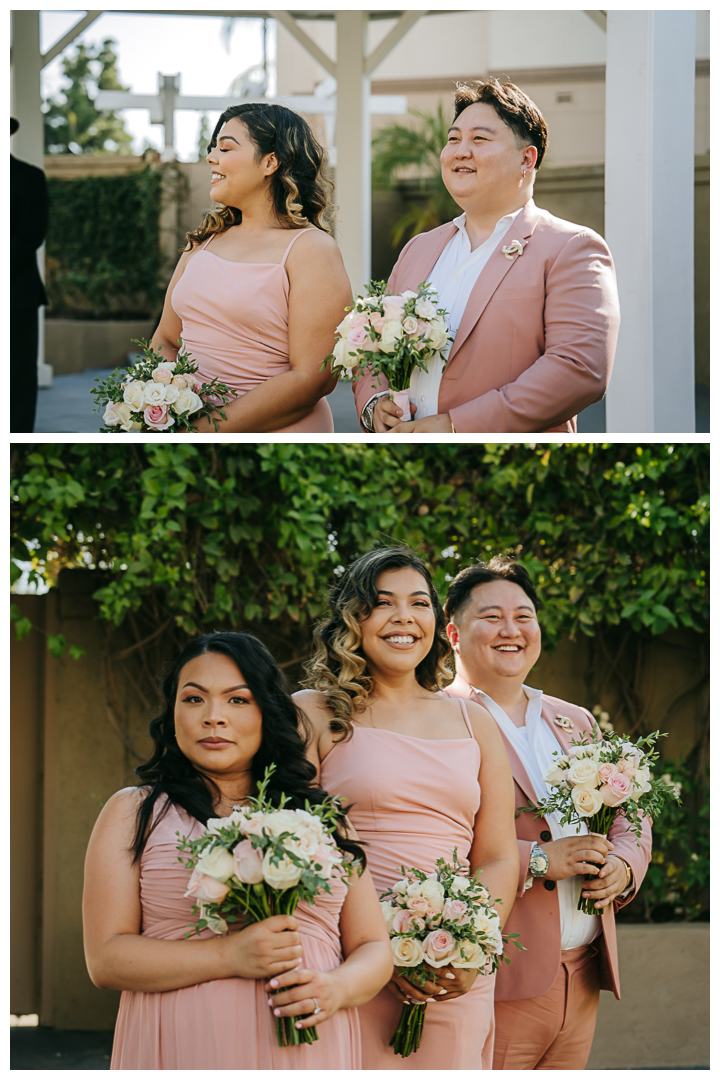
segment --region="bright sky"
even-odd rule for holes
[[[221,33],[226,19],[218,17],[136,14],[109,12],[102,15],[65,50],[72,54],[79,40],[88,45],[99,45],[107,38],[115,39],[120,81],[136,93],[157,93],[157,74],[181,74],[180,94],[224,95],[228,93],[232,82],[251,66],[262,62],[262,19],[237,19],[228,48]],[[162,150],[162,126],[150,124],[148,111],[122,110],[126,128],[134,138],[134,152],[141,152],[146,141]],[[194,111],[178,111],[176,115],[176,149],[181,160],[195,160],[201,113]],[[41,49],[46,51],[83,16],[84,11],[41,11]],[[59,96],[64,84],[61,55],[43,70],[42,97]],[[269,61],[276,55],[272,20],[268,25],[268,49]],[[211,129],[219,114],[208,113]]]

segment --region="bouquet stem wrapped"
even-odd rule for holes
[[[187,935],[208,928],[218,934],[227,934],[231,924],[260,922],[276,914],[293,914],[300,900],[312,905],[321,892],[331,892],[333,876],[346,879],[353,865],[352,860],[337,848],[332,833],[342,812],[337,799],[327,798],[321,803],[298,810],[288,810],[286,795],[282,795],[277,806],[272,805],[266,794],[268,784],[276,766],[270,765],[258,787],[258,795],[228,817],[209,820],[202,836],[193,840],[181,837],[177,849],[190,855],[178,858],[193,872],[185,895],[195,898],[193,913],[199,916]],[[279,1016],[276,1020],[278,1046],[292,1046],[317,1041],[318,1035],[315,1027],[297,1029],[296,1018]]]

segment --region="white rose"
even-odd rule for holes
[[[397,340],[402,336],[402,323],[398,320],[388,320],[383,327],[379,344],[379,347],[381,351],[390,353],[394,351]]]
[[[407,885],[406,892],[407,897],[417,896],[421,895],[422,883],[416,881],[412,881]]]
[[[415,309],[416,315],[425,320],[432,320],[436,315],[436,309],[434,304],[428,299],[420,298],[415,305]]]
[[[411,316],[407,316],[403,321],[402,325],[405,332],[410,335],[416,334],[418,331],[419,324],[417,319]]]
[[[116,426],[120,423],[120,419],[117,413],[116,404],[108,400],[106,407],[106,410],[103,416],[103,422],[106,427]]]
[[[496,912],[489,912],[480,910],[476,914],[473,921],[473,927],[476,932],[490,935],[494,935],[499,928],[499,919]]]
[[[226,848],[216,847],[210,851],[202,855],[196,866],[199,873],[208,875],[223,883],[234,874],[234,860],[232,855]]]
[[[399,967],[414,967],[422,963],[424,956],[420,942],[414,938],[393,937],[391,940],[391,949],[395,965]]]
[[[392,932],[392,920],[399,909],[395,905],[388,901],[381,901],[380,905],[388,932],[390,935]]]
[[[325,830],[322,822],[318,816],[307,811],[301,809],[294,811],[296,817],[304,828],[313,832],[316,836],[319,842],[324,839],[325,834]]]
[[[123,395],[124,402],[130,406],[133,410],[138,411],[142,410],[147,403],[145,400],[145,383],[138,380],[130,381],[124,388]]]
[[[554,760],[547,773],[543,778],[544,782],[552,785],[556,785],[562,782],[566,777],[567,769],[560,766],[563,765],[568,766],[568,757],[562,756]]]
[[[470,882],[469,878],[457,875],[453,879],[451,888],[453,892],[464,892],[468,889]]]
[[[333,350],[333,356],[335,361],[332,367],[342,367],[349,371],[360,361],[355,348],[354,351],[344,336],[337,341]],[[350,356],[351,350],[356,354],[354,356]]]
[[[175,366],[176,368],[177,361],[161,361],[157,366],[157,368],[167,368],[170,372],[174,372]]]
[[[417,292],[411,290],[407,290],[400,294],[404,300],[414,299],[418,296]]]
[[[178,413],[193,413],[203,406],[203,402],[199,395],[189,389],[181,390],[174,403],[175,409]]]
[[[319,847],[319,839],[315,831],[309,828],[303,823],[298,823],[295,827],[294,836],[284,841],[285,848],[302,857],[315,855]]]
[[[470,969],[483,967],[486,957],[485,951],[482,945],[465,940],[458,942],[459,950],[459,955],[452,962],[453,967]]]
[[[180,391],[178,387],[171,384],[165,385],[165,403],[169,405],[177,401]]]
[[[298,866],[285,856],[275,863],[271,862],[272,848],[266,851],[263,861],[263,875],[265,880],[272,888],[285,889],[294,887],[298,882],[302,873],[302,867]]]
[[[399,880],[393,887],[393,891],[398,895],[404,895],[407,891],[409,884],[408,879],[404,877]]]
[[[165,403],[165,392],[166,388],[162,383],[150,382],[145,385],[144,392],[144,401],[146,405],[160,405]]]
[[[635,802],[642,795],[651,790],[651,774],[650,770],[646,765],[637,769],[632,779],[633,785],[633,789],[630,796]]]
[[[228,818],[220,818],[218,819],[208,819],[205,829],[206,833],[212,833],[219,832],[221,828],[228,826]]]
[[[444,907],[445,895],[444,890],[438,881],[431,878],[429,878],[421,884],[420,891],[420,895],[426,899],[433,908],[440,910]]]
[[[596,814],[604,805],[602,797],[597,789],[582,787],[574,787],[572,790],[572,799],[575,807],[579,815],[583,817],[590,817]]]
[[[581,758],[574,760],[570,767],[566,772],[566,778],[574,785],[594,788],[598,786],[598,764],[590,758]]]
[[[296,833],[298,825],[298,820],[293,811],[285,810],[279,810],[267,814],[265,821],[265,830],[272,836],[276,837],[286,832],[292,835]]]
[[[448,336],[444,326],[442,328],[431,324],[430,333],[426,337],[431,347],[437,351],[441,350],[446,345],[448,338]]]
[[[338,326],[336,332],[341,334],[341,340],[346,338],[352,326],[352,321],[356,313],[355,308],[346,314],[346,315]]]

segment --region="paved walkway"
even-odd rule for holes
[[[89,396],[97,378],[101,381],[111,373],[111,369],[88,369],[82,373],[54,376],[52,388],[39,390],[35,431],[45,433],[65,432],[96,433],[101,425],[101,413],[93,413],[93,401]],[[359,430],[350,383],[340,383],[328,399],[337,433],[358,433]],[[605,402],[599,402],[583,411],[578,418],[578,433],[605,433]],[[697,386],[696,391],[696,432],[710,433],[709,388]]]

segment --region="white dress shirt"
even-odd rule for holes
[[[498,704],[480,689],[472,687],[511,742],[528,774],[538,801],[547,797],[554,790],[542,780],[554,762],[553,752],[564,753],[563,748],[542,716],[542,691],[523,685],[523,690],[528,700],[524,727],[517,727]],[[583,883],[582,876],[574,876],[557,882],[561,932],[561,949],[565,950],[587,945],[601,933],[601,915],[588,915],[577,909]],[[560,824],[560,813],[554,812],[545,817],[554,842],[562,837],[588,834],[586,824]],[[525,883],[525,889],[531,888],[536,879],[529,875]]]
[[[442,251],[428,278],[438,295],[439,306],[448,311],[448,322],[453,336],[457,333],[471,292],[490,257],[522,209],[502,217],[497,223],[491,236],[481,245],[472,251],[465,225],[466,215],[462,214],[453,221],[458,230]],[[410,385],[410,402],[418,406],[413,420],[437,414],[440,383],[446,361],[451,347],[449,342],[444,350],[429,362],[427,373],[416,367],[413,372]]]

